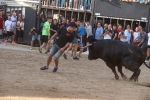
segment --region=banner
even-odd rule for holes
[[[16,2],[18,1],[0,1],[0,5],[15,6],[23,6],[23,2],[21,1]]]

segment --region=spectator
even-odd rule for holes
[[[84,10],[86,10],[87,4],[87,0],[84,0]]]
[[[138,45],[138,38],[140,34],[139,29],[140,28],[136,27],[135,32],[133,34],[133,44]]]
[[[2,16],[2,12],[0,12],[0,38],[2,38],[4,25],[4,20]]]
[[[69,27],[70,23],[69,19],[65,20],[67,21],[66,24],[67,24],[66,27],[67,29]]]
[[[142,29],[142,36],[143,36],[142,40],[138,45],[139,47],[142,43],[142,47],[141,47],[144,53],[147,54],[147,50],[148,42],[148,36],[145,30],[146,29]],[[148,55],[145,61],[146,63],[148,60]]]
[[[47,18],[47,22],[45,22],[43,27],[42,34],[42,40],[43,44],[42,45],[39,49],[39,52],[42,53],[42,48],[46,47],[46,52],[45,53],[46,55],[49,49],[48,39],[50,38],[50,24],[52,20],[51,18]]]
[[[104,29],[103,33],[104,35],[105,31],[108,31],[108,24],[106,24],[108,23],[104,24]]]
[[[74,10],[77,10],[78,0],[74,0]]]
[[[86,44],[86,32],[85,28],[83,24],[83,22],[80,22],[79,32],[81,37],[82,37],[82,42],[84,47]]]
[[[15,12],[13,12],[13,14],[11,18],[13,28],[13,32],[16,37],[16,27],[17,21],[17,17]]]
[[[21,30],[20,40],[21,39],[20,41],[23,42],[24,29],[24,19],[22,19],[20,24]]]
[[[150,59],[150,31],[148,34],[148,44],[147,48],[148,46],[147,51],[147,57],[146,61],[147,63]]]
[[[112,36],[113,41],[114,40],[118,40],[118,36],[117,27],[116,25],[113,25]]]
[[[79,9],[84,10],[83,5],[83,0],[79,0]]]
[[[67,9],[68,9],[68,1],[70,0],[65,0],[65,4]]]
[[[21,22],[21,18],[19,17],[17,22],[16,29],[16,40],[19,42],[21,42],[21,27],[20,26]]]
[[[122,30],[122,25],[118,25],[118,30],[117,28],[118,35],[117,39],[120,40],[119,35],[119,34]]]
[[[51,5],[53,7],[55,7],[55,0],[52,0]]]
[[[125,31],[123,29],[119,34],[119,36],[118,36],[120,40],[121,41],[125,43],[129,43],[127,41],[127,34],[123,32]]]
[[[138,37],[138,45],[142,40],[142,26],[138,26],[139,32],[140,33]],[[141,48],[141,45],[140,46]]]
[[[31,51],[35,40],[37,39],[39,43],[39,46],[41,44],[40,37],[40,35],[38,34],[36,29],[35,28],[34,26],[29,33],[29,35],[32,35],[31,45],[30,49]]]
[[[69,0],[69,9],[72,9],[72,0]]]
[[[92,27],[89,22],[86,22],[86,27],[87,39],[87,44],[91,43],[93,39]]]
[[[65,4],[65,0],[61,0],[61,7],[59,8],[64,8]]]
[[[6,14],[5,16],[5,12],[6,11],[2,10],[1,9],[2,15],[4,22],[7,20],[8,20],[8,18]]]
[[[59,5],[59,0],[55,0],[55,6],[58,7]]]
[[[103,38],[103,28],[101,27],[101,23],[97,23],[97,26],[95,34],[95,39],[98,40],[102,40]]]
[[[91,0],[88,0],[87,3],[88,9],[86,10],[91,11]]]
[[[13,26],[13,21],[12,23],[11,18],[12,17],[8,16],[8,20],[6,21],[5,22],[5,30],[6,30],[9,37],[12,41],[12,44],[15,45],[16,44],[14,40],[15,36],[13,32],[14,32],[13,29],[14,29]],[[4,45],[7,45],[5,40]]]
[[[124,33],[127,34],[127,40],[128,44],[131,44],[131,36],[133,31],[131,30],[130,25],[127,25],[127,28]]]
[[[112,29],[111,31],[112,27],[110,23],[108,26],[108,30],[106,29],[105,28],[104,39],[111,39],[112,35]]]

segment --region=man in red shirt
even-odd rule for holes
[[[0,38],[2,38],[3,33],[4,21],[3,17],[2,16],[2,12],[0,12]]]

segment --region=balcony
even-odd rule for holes
[[[69,2],[70,0],[69,0],[66,2],[65,3],[66,0],[56,0],[56,3],[55,0],[54,1],[52,0],[47,1],[49,0],[42,0],[42,7],[45,8],[51,8],[56,9],[67,10],[82,11],[87,11],[91,12],[92,11],[91,7],[92,8],[91,4],[92,6],[92,2],[91,1],[93,0],[72,0],[72,1],[75,1],[73,2]]]

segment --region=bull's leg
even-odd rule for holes
[[[139,69],[135,71],[134,72],[133,74],[130,78],[131,82],[134,78],[135,83],[137,80],[138,82],[138,78],[140,74],[141,70]]]
[[[106,63],[109,68],[112,69],[113,74],[114,73],[116,81],[117,79],[118,81],[119,77],[116,72],[115,66],[113,66],[110,64]]]
[[[122,70],[122,66],[118,66],[118,70],[120,73],[123,79],[127,79],[127,76],[123,74]]]
[[[138,78],[140,74],[141,70],[139,68],[136,72],[134,79],[135,82],[138,81]]]

